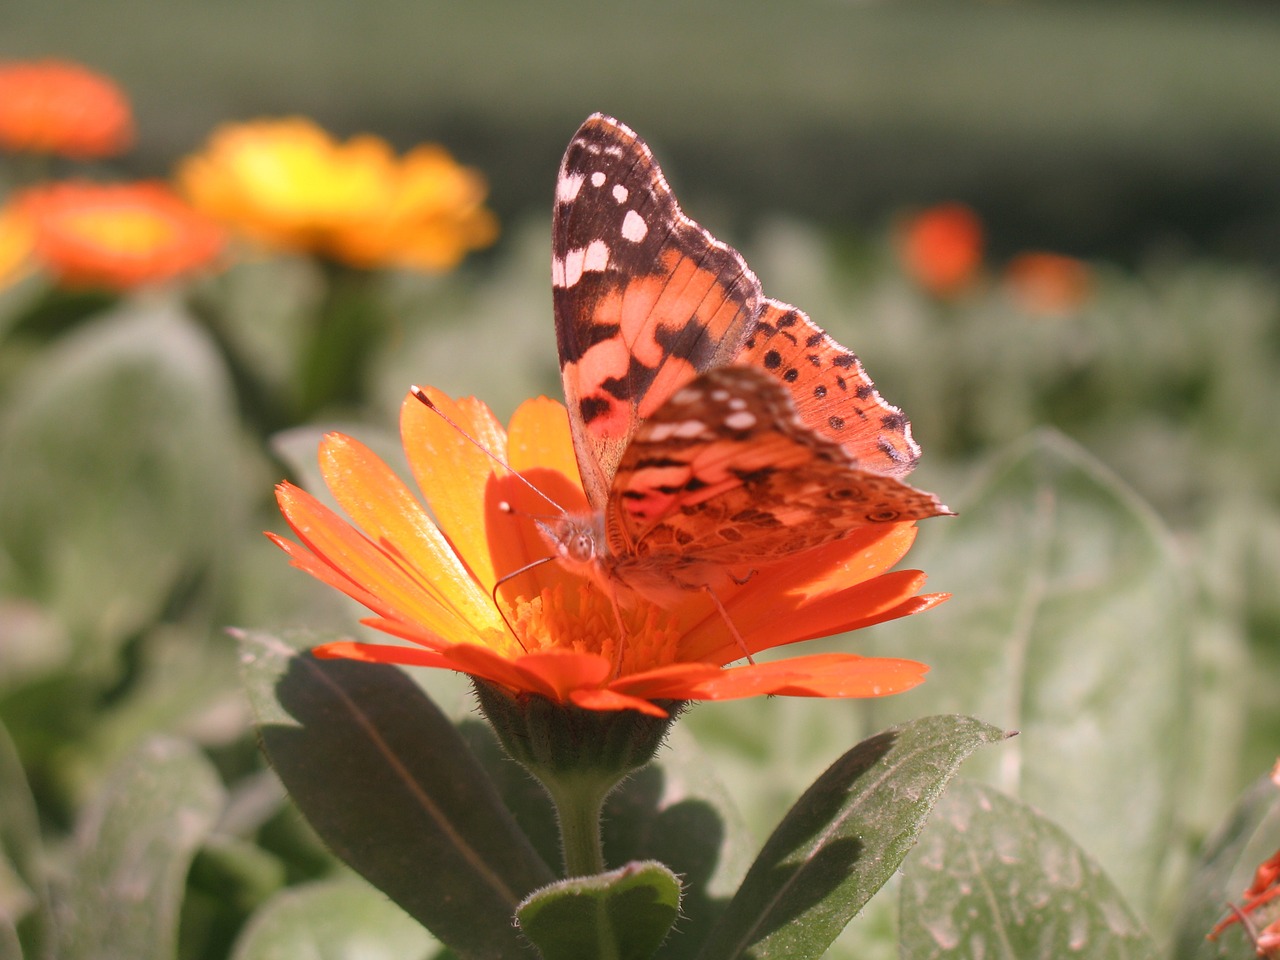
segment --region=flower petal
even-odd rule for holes
[[[487,593],[496,579],[486,532],[486,502],[491,498],[490,487],[496,464],[477,444],[501,459],[506,454],[506,434],[486,407],[473,401],[456,403],[434,388],[424,390],[441,412],[433,411],[411,394],[406,397],[401,407],[401,434],[408,461],[416,481],[441,530]],[[454,424],[447,422],[439,413],[444,413]]]
[[[870,658],[847,654],[821,654],[725,669],[716,676],[698,685],[691,694],[696,699],[723,700],[770,694],[777,695],[849,698],[854,697],[877,697],[905,691],[921,683],[929,667],[914,661],[885,658]]]
[[[306,492],[287,483],[277,486],[277,500],[286,519],[310,555],[281,538],[270,536],[303,569],[337,588],[382,616],[419,624],[457,641],[458,634],[480,638],[475,625],[454,615],[423,590],[417,581],[405,572],[400,562],[356,530],[335,513]]]
[[[667,712],[648,700],[618,693],[610,689],[580,689],[572,692],[570,700],[574,705],[587,709],[605,711],[618,711],[630,709],[655,717],[663,718],[669,716]]]
[[[371,540],[380,545],[389,556],[399,559],[402,570],[453,617],[470,624],[478,633],[488,629],[502,631],[505,626],[489,595],[469,574],[417,499],[391,469],[367,447],[350,437],[335,433],[325,436],[320,449],[320,465],[325,482],[342,509]]]

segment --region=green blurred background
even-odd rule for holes
[[[218,826],[175,881],[183,900],[180,957],[221,958],[292,883],[335,874],[333,861],[284,803],[257,753],[226,624],[351,632],[359,612],[290,568],[259,531],[281,528],[269,490],[284,475],[318,489],[314,455],[320,431],[338,424],[395,460],[394,415],[410,382],[481,395],[503,417],[531,393],[558,394],[549,284],[550,206],[556,168],[571,131],[594,109],[617,114],[651,143],[687,211],[743,250],[770,294],[794,302],[861,355],[887,398],[905,408],[926,454],[915,480],[961,510],[962,520],[925,523],[910,561],[956,598],[929,614],[826,645],[917,657],[935,666],[923,688],[877,707],[776,699],[694,709],[687,722],[758,842],[815,773],[878,723],[949,709],[1024,729],[1024,792],[1101,861],[1162,941],[1199,844],[1280,746],[1280,198],[1280,6],[1262,2],[920,2],[498,3],[74,0],[0,8],[0,58],[70,57],[115,77],[135,101],[140,141],[118,170],[163,177],[220,122],[303,113],[341,136],[371,131],[398,145],[437,140],[489,177],[504,237],[451,276],[377,275],[367,290],[392,320],[370,352],[362,391],[299,422],[269,423],[228,367],[227,347],[257,380],[285,391],[323,295],[324,275],[302,257],[246,261],[188,291],[191,301],[48,302],[29,315],[29,287],[0,299],[0,712],[35,798],[45,843],[63,878],[77,875],[72,830],[87,823],[122,760],[156,732],[191,740],[227,791]],[[903,212],[953,198],[971,204],[988,227],[987,276],[963,297],[943,303],[915,286],[896,259],[891,230]],[[1063,315],[1034,315],[996,279],[1006,259],[1027,248],[1071,253],[1091,266],[1091,297]],[[38,903],[40,891],[7,841],[0,809],[0,844],[25,886],[0,883],[0,907]],[[1035,554],[1025,542],[1047,495],[1064,505]],[[891,956],[874,918],[849,956]],[[417,677],[465,715],[464,685]],[[1042,595],[1071,601],[1051,616],[1022,579],[1032,567]]]
[[[1154,244],[1188,245],[1238,258],[1274,257],[1280,249],[1280,11],[1263,2],[739,2],[608,4],[569,2],[455,4],[391,0],[359,4],[323,0],[71,1],[54,4],[12,3],[0,17],[0,54],[13,57],[61,53],[115,75],[135,97],[143,131],[135,162],[144,172],[164,173],[175,156],[195,148],[218,120],[306,113],[339,133],[378,132],[405,146],[422,139],[439,139],[490,174],[495,207],[504,218],[548,208],[548,180],[568,133],[591,110],[614,113],[651,138],[676,175],[684,198],[706,214],[715,202],[741,224],[778,210],[841,230],[872,221],[899,206],[957,197],[973,202],[989,221],[998,251],[1033,244],[1132,262]]]

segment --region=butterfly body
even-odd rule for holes
[[[749,578],[753,571],[841,538],[867,524],[914,520],[951,512],[933,496],[903,482],[920,455],[904,415],[882,399],[857,358],[796,308],[764,296],[758,280],[740,255],[683,214],[648,147],[619,121],[597,114],[585,122],[568,146],[559,174],[553,229],[553,286],[558,348],[576,457],[592,515],[540,526],[562,563],[587,574],[623,603],[638,595],[665,606],[694,590],[716,591]]]

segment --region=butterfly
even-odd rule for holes
[[[864,526],[951,514],[938,499],[903,482],[921,455],[905,415],[882,399],[858,359],[796,308],[768,297],[741,255],[684,214],[648,146],[619,120],[595,113],[574,134],[559,169],[554,208],[552,273],[557,344],[574,449],[591,514],[538,523],[560,562],[600,583],[614,598],[638,595],[667,607],[695,589],[715,593],[769,564],[787,561]]]

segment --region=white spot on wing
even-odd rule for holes
[[[609,261],[609,248],[603,240],[594,240],[585,248],[582,271],[603,271],[607,269]]]
[[[695,389],[681,389],[670,397],[670,402],[680,405],[685,405],[697,402],[701,399],[702,393]]]
[[[648,227],[641,216],[634,210],[629,210],[624,218],[621,230],[623,238],[634,243],[638,243],[643,240],[647,233]]]
[[[609,256],[609,247],[602,241],[596,240],[584,248],[577,248],[566,251],[563,259],[553,258],[552,265],[552,281],[554,286],[561,288],[571,288],[576,285],[586,271],[602,272],[608,268]]]
[[[607,176],[601,171],[594,171],[591,176],[591,180],[592,186],[598,188],[604,185]]]
[[[730,429],[735,430],[748,430],[755,426],[757,422],[756,416],[748,411],[737,411],[727,416],[724,420],[725,425]]]
[[[623,184],[618,184],[613,187],[612,194],[616,202],[620,204],[625,203],[629,195],[629,191]]]
[[[580,174],[570,174],[562,172],[557,182],[556,189],[556,200],[561,203],[569,203],[575,199],[584,181],[584,176]]]

